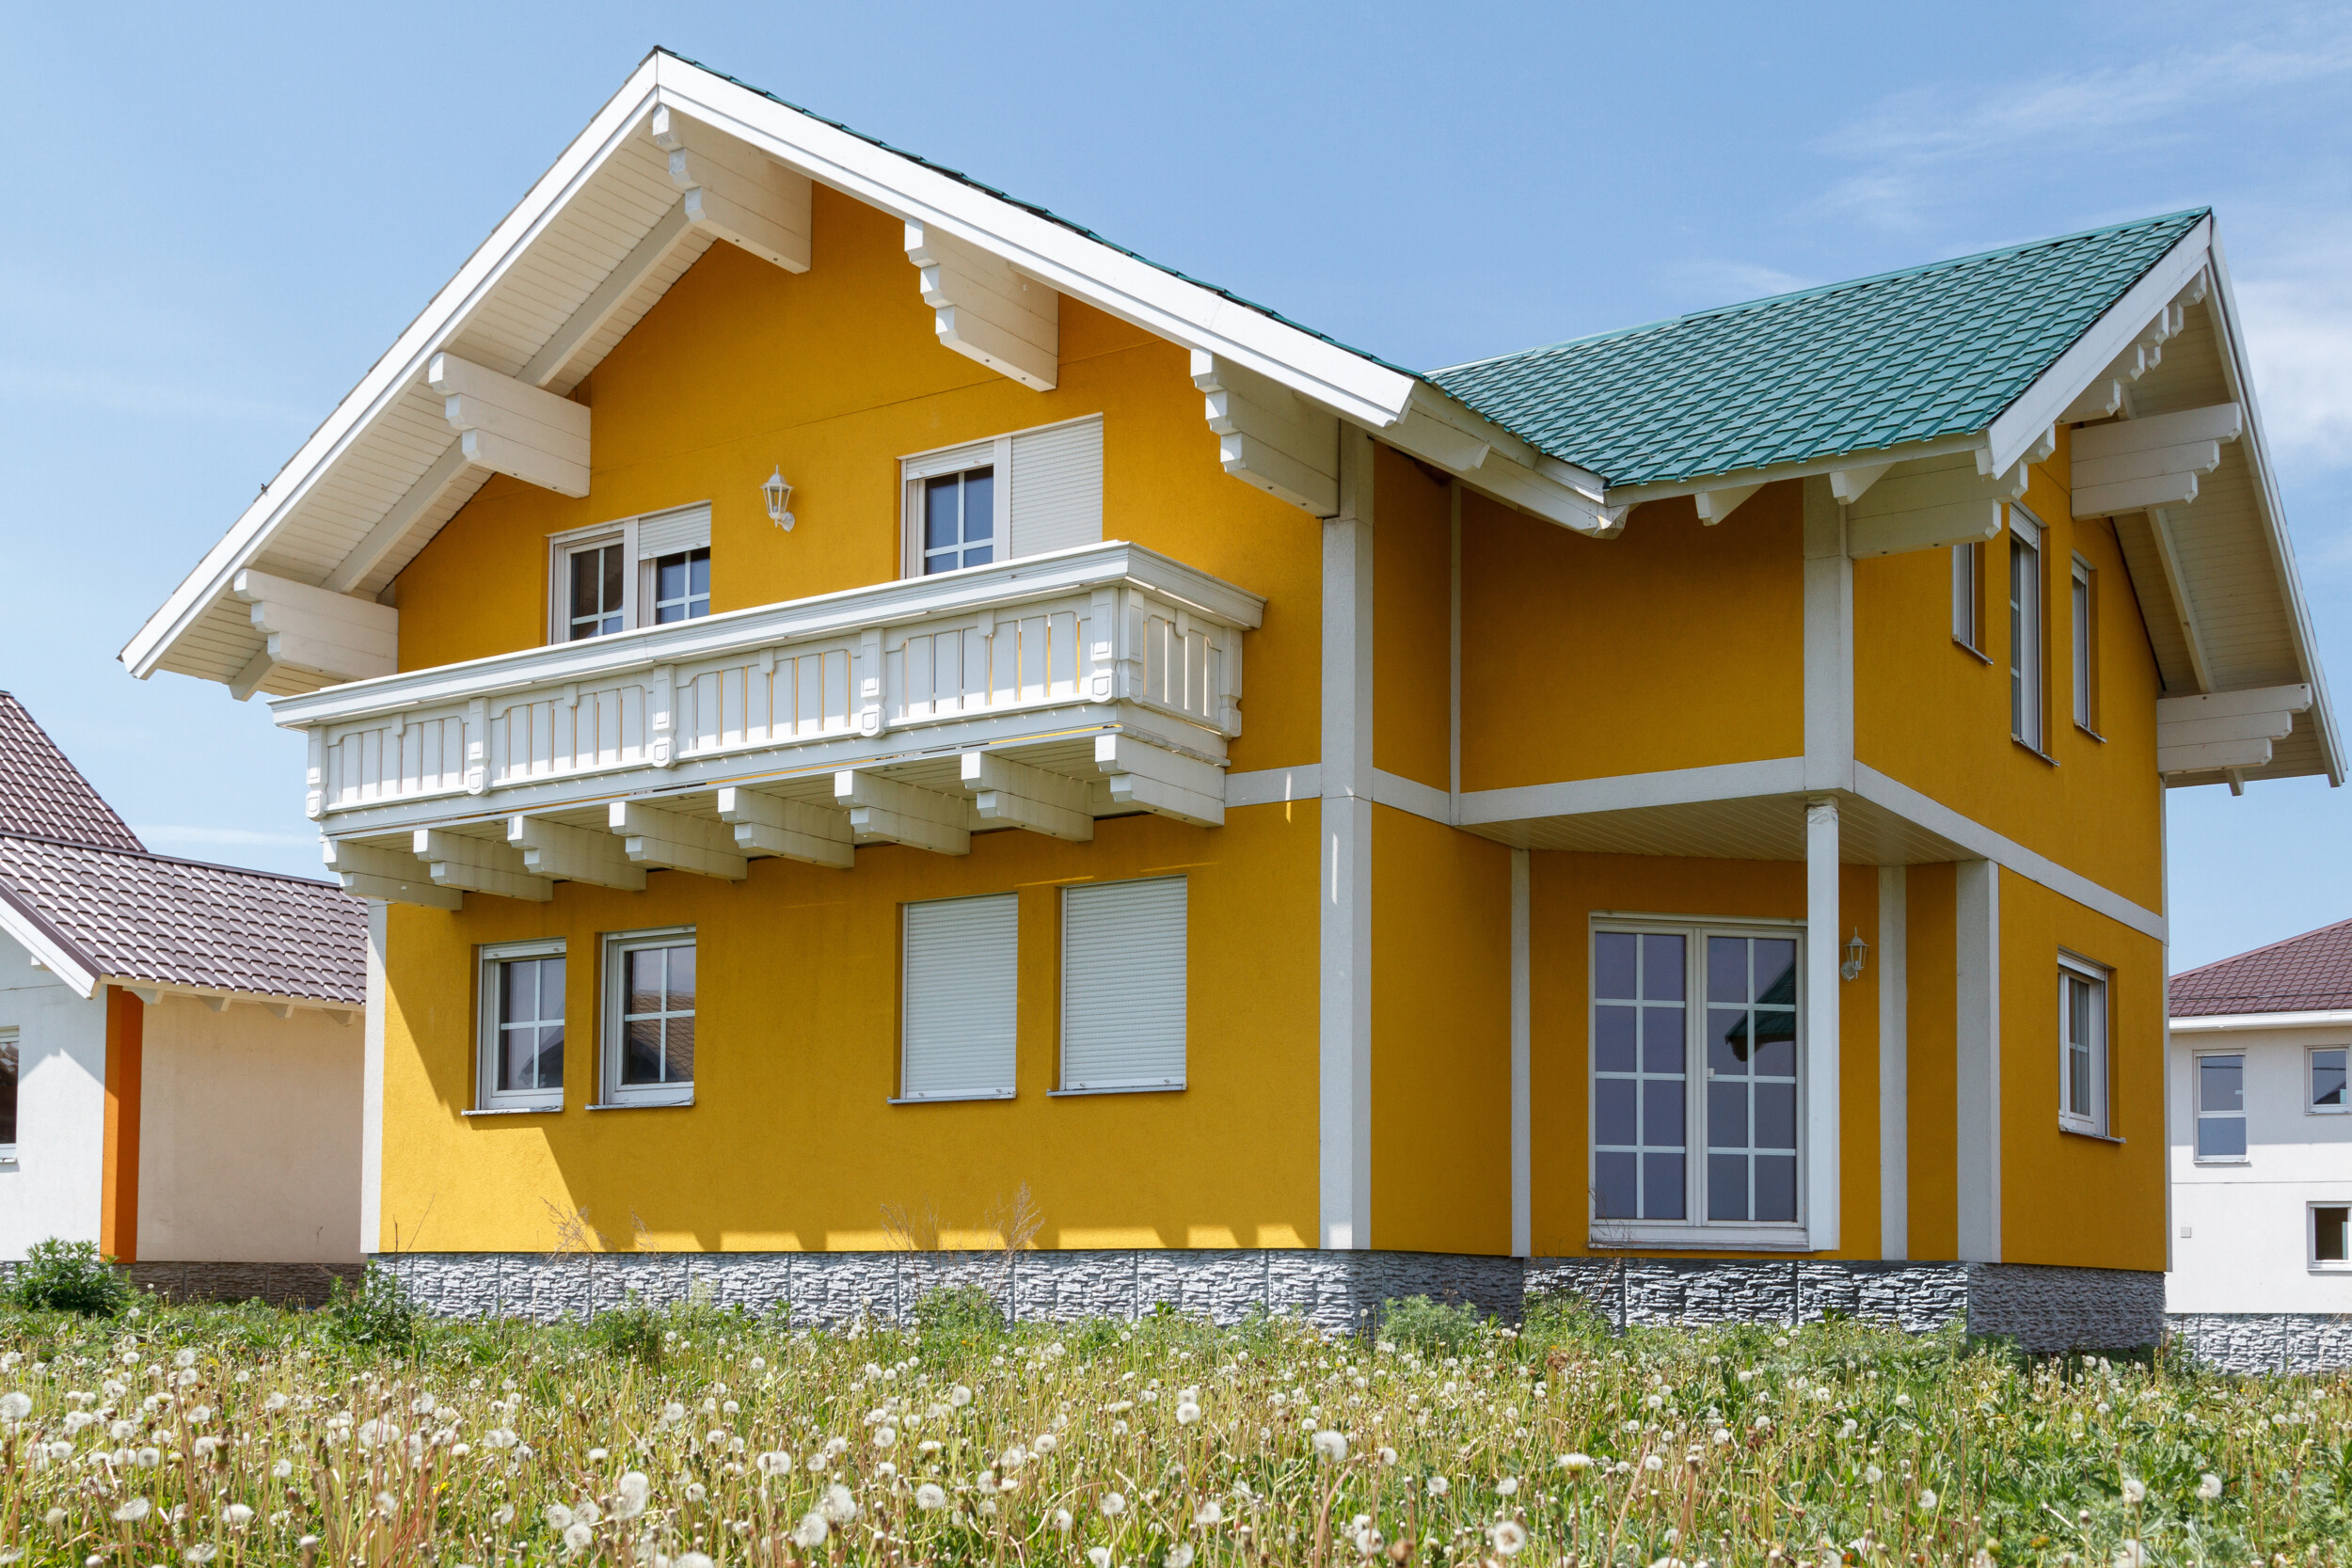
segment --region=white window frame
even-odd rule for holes
[[[2343,1259],[2321,1259],[2318,1255],[2318,1212],[2322,1209],[2352,1209],[2352,1196],[2331,1200],[2311,1200],[2306,1203],[2306,1259],[2308,1271],[2318,1273],[2352,1272],[2352,1255]],[[2352,1254],[2352,1237],[2347,1237],[2346,1253]]]
[[[2334,1116],[2352,1114],[2352,1048],[2343,1044],[2312,1046],[2306,1048],[2303,1085],[2304,1108],[2307,1115]],[[2314,1075],[2317,1069],[2317,1057],[2326,1053],[2336,1053],[2344,1056],[2347,1080],[2344,1104],[2323,1105],[2316,1102]]]
[[[1057,1095],[1075,1095],[1180,1091],[1187,1087],[1189,1061],[1189,879],[1180,876],[1070,884],[1061,889],[1061,998]],[[1175,957],[1184,983],[1178,998],[1180,1039],[1178,1071],[1169,1078],[1073,1082],[1070,1072],[1070,1029],[1072,1015],[1070,958],[1074,904],[1083,904],[1087,894],[1115,888],[1135,887],[1145,883],[1174,884],[1183,908],[1183,947]]]
[[[654,626],[655,594],[650,560],[640,557],[639,525],[699,509],[708,513],[711,504],[707,500],[681,504],[548,536],[548,641],[552,646],[571,641],[570,557],[579,551],[617,542],[622,546],[625,567],[623,575],[622,633]]]
[[[2096,570],[2078,553],[2072,558],[2070,583],[2070,610],[2072,651],[2071,679],[2074,723],[2088,735],[2098,736],[2096,620],[2097,612]]]
[[[566,958],[564,1047],[567,1077],[576,1053],[569,1009],[570,970],[566,942],[559,938],[482,945],[477,951],[476,1109],[481,1112],[560,1112],[564,1106],[564,1085],[525,1090],[503,1090],[497,1088],[504,1023],[500,1015],[500,966],[512,961],[557,958]]]
[[[704,1044],[699,1026],[702,970],[696,927],[692,925],[603,934],[601,940],[601,1002],[597,1034],[599,1091],[598,1103],[591,1109],[692,1105],[695,1086],[693,1079],[652,1085],[625,1085],[621,1081],[627,1035],[626,954],[644,949],[685,945],[696,947],[695,1030],[695,1069],[698,1074]]]
[[[897,1088],[891,1103],[903,1104],[1009,1100],[1016,1097],[1019,1072],[1020,973],[1019,907],[1017,892],[1002,892],[940,899],[910,900],[900,905],[900,979]],[[1007,1047],[1002,1084],[979,1089],[962,1088],[952,1091],[912,1087],[907,1072],[908,1027],[912,989],[914,983],[913,922],[918,910],[981,901],[1003,902],[1010,907],[1013,935],[1009,979],[1012,991],[1012,1037]]]
[[[15,1053],[15,1065],[13,1070],[13,1092],[15,1099],[15,1119],[17,1123],[15,1139],[0,1144],[0,1164],[14,1164],[18,1162],[20,1142],[23,1134],[22,1120],[24,1110],[24,1058],[22,1038],[18,1027],[0,1027],[0,1046],[12,1048]]]
[[[1023,558],[1014,553],[1014,444],[1017,439],[1086,424],[1102,425],[1104,417],[1100,413],[1008,432],[977,441],[965,442],[901,456],[901,578],[922,578],[925,557],[923,503],[925,481],[982,467],[993,467],[995,508],[993,559],[983,570]]]
[[[2046,589],[2045,533],[2040,522],[2023,507],[2012,503],[2010,508],[2010,543],[2008,594],[2010,615],[2010,664],[2012,700],[2012,737],[2036,752],[2046,753],[2046,610],[2043,601]],[[2030,556],[2030,570],[2021,571],[2021,558]]]
[[[2207,1156],[2201,1152],[2198,1125],[2209,1116],[2218,1118],[2235,1117],[2243,1124],[2247,1118],[2247,1050],[2234,1048],[2192,1053],[2190,1096],[2191,1105],[2190,1151],[2194,1164],[2231,1165],[2251,1164],[2251,1137],[2241,1135],[2245,1149],[2242,1154]],[[2239,1063],[2240,1106],[2234,1111],[2207,1112],[2202,1105],[2203,1063],[2207,1058],[2236,1057]]]
[[[2066,1131],[2099,1137],[2110,1136],[2111,970],[2074,955],[2061,954],[2058,960],[2058,1025],[2059,1082],[2059,1125]],[[2093,1003],[2088,1069],[2089,1109],[2072,1105],[2074,1042],[2072,1038],[2072,998],[2077,986],[2088,988]]]
[[[1968,543],[1951,546],[1952,637],[1956,643],[1979,657],[1983,657],[1981,569],[1983,554],[1979,544]]]
[[[1588,920],[1586,1000],[1587,1192],[1597,1193],[1597,945],[1602,933],[1667,934],[1685,937],[1685,1220],[1602,1219],[1593,1211],[1588,1243],[1604,1248],[1809,1250],[1809,1098],[1812,1079],[1807,1025],[1810,1016],[1804,925],[1781,920],[1742,917],[1694,918],[1597,912]],[[1706,941],[1711,936],[1788,940],[1795,943],[1796,1012],[1795,1180],[1797,1216],[1794,1221],[1738,1222],[1706,1220],[1708,1154],[1706,1020]]]

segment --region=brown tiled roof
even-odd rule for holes
[[[311,1000],[358,1007],[365,1001],[366,906],[332,883],[13,832],[0,832],[0,897],[97,974],[132,981]]]
[[[2176,974],[2169,981],[2169,1011],[2175,1017],[2352,1009],[2352,920],[2346,920]]]
[[[143,850],[143,845],[13,695],[0,690],[0,832],[19,832],[118,849]]]

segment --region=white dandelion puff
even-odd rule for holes
[[[2126,1476],[2122,1480],[2122,1490],[2123,1500],[2129,1504],[2137,1505],[2144,1501],[2146,1494],[2145,1482],[2137,1479]]]
[[[1066,1533],[1073,1528],[1074,1522],[1073,1514],[1067,1509],[1057,1509],[1052,1516],[1052,1524],[1057,1530]]]
[[[1643,1463],[1644,1469],[1654,1472],[1663,1468],[1663,1461],[1661,1455],[1653,1453],[1644,1457]]]
[[[1443,1497],[1449,1494],[1451,1487],[1450,1480],[1442,1474],[1433,1474],[1427,1480],[1425,1486],[1429,1495],[1435,1497]]]
[[[264,1410],[274,1413],[285,1409],[291,1402],[290,1397],[281,1391],[273,1391],[262,1401]]]
[[[885,1450],[893,1448],[898,1440],[898,1434],[896,1428],[886,1425],[876,1427],[873,1433],[873,1443],[876,1449]]]
[[[2212,1473],[2206,1473],[2201,1476],[2196,1491],[2197,1497],[2202,1501],[2211,1502],[2218,1499],[2222,1494],[2223,1484],[2220,1477]]]
[[[1186,1542],[1179,1542],[1168,1548],[1163,1559],[1164,1568],[1191,1568],[1196,1553],[1193,1545]]]
[[[793,1457],[789,1452],[778,1451],[768,1451],[757,1456],[755,1466],[762,1476],[772,1477],[788,1473],[794,1463]]]
[[[1220,1503],[1214,1497],[1202,1502],[1195,1511],[1194,1522],[1197,1527],[1206,1528],[1215,1526],[1222,1521],[1223,1516]]]
[[[199,1565],[210,1562],[217,1554],[217,1547],[211,1543],[203,1543],[191,1546],[183,1553],[183,1560],[190,1564]]]
[[[1200,1407],[1196,1403],[1187,1402],[1179,1403],[1175,1408],[1174,1416],[1178,1425],[1189,1425],[1200,1420],[1201,1414]]]
[[[563,1541],[568,1553],[575,1555],[586,1550],[593,1543],[595,1536],[593,1528],[585,1523],[576,1522],[563,1532]]]
[[[120,1506],[112,1511],[112,1516],[117,1522],[135,1523],[147,1517],[152,1509],[152,1503],[146,1497],[134,1497]]]
[[[2115,1568],[2146,1568],[2147,1554],[2140,1542],[2136,1539],[2126,1539],[2117,1548],[2112,1559]]]
[[[1101,1511],[1105,1517],[1115,1517],[1123,1513],[1126,1507],[1126,1500],[1122,1494],[1115,1491],[1104,1494],[1100,1504]]]
[[[183,1349],[176,1353],[173,1359],[175,1367],[182,1369],[193,1368],[198,1358],[194,1349]]]
[[[573,1512],[566,1506],[559,1503],[548,1505],[543,1513],[549,1528],[560,1533],[568,1529],[574,1522]]]
[[[1526,1544],[1527,1533],[1524,1528],[1515,1521],[1505,1520],[1497,1524],[1491,1532],[1493,1543],[1498,1552],[1507,1557],[1517,1555]]]
[[[950,1387],[949,1402],[953,1407],[961,1408],[970,1404],[974,1397],[973,1391],[969,1386],[959,1384]]]
[[[947,1496],[944,1489],[934,1482],[924,1482],[916,1488],[914,1497],[917,1507],[927,1512],[935,1512],[946,1507]]]
[[[846,1525],[857,1518],[860,1507],[847,1485],[835,1483],[826,1489],[819,1506],[824,1516],[834,1524]]]
[[[1939,1500],[1936,1493],[1931,1489],[1926,1489],[1919,1494],[1918,1504],[1922,1512],[1931,1512],[1938,1506]]]
[[[829,1534],[829,1523],[821,1512],[812,1511],[803,1515],[792,1535],[795,1544],[804,1549],[812,1549],[824,1544]]]
[[[1595,1462],[1591,1457],[1581,1452],[1573,1452],[1560,1456],[1558,1465],[1574,1476],[1593,1467]]]
[[[0,1397],[0,1423],[15,1424],[28,1416],[33,1406],[31,1397],[21,1391],[11,1391]]]
[[[256,1513],[251,1507],[242,1503],[230,1503],[222,1509],[222,1518],[231,1528],[241,1528],[250,1524]]]
[[[1311,1440],[1313,1450],[1319,1457],[1335,1463],[1343,1462],[1347,1456],[1348,1449],[1345,1436],[1339,1432],[1327,1429],[1315,1432]]]
[[[690,1551],[681,1555],[674,1560],[674,1568],[714,1568],[713,1559],[701,1552]]]

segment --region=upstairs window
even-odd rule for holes
[[[697,988],[694,931],[685,927],[615,935],[606,938],[602,1100],[609,1106],[681,1104],[692,1101],[695,1067]]]
[[[1980,655],[1983,651],[1982,601],[1982,546],[1975,543],[1951,546],[1951,635],[1959,644]]]
[[[2043,686],[2042,532],[2039,524],[2019,506],[2010,508],[2010,608],[2013,737],[2038,752],[2043,751]]]
[[[559,940],[487,946],[481,953],[480,1086],[477,1105],[484,1110],[550,1111],[562,1109],[566,968],[564,943]]]
[[[2195,1159],[2201,1161],[2244,1161],[2249,1156],[2244,1094],[2244,1056],[2242,1053],[2202,1054],[2196,1056],[2196,1105]]]
[[[21,1055],[18,1037],[13,1030],[0,1031],[0,1160],[15,1160],[18,1137],[17,1129]]]
[[[2309,1054],[2309,1110],[2320,1114],[2344,1114],[2347,1107],[2347,1049],[2344,1047],[2313,1049]]]
[[[1097,416],[910,456],[901,460],[905,515],[904,576],[914,577],[991,564],[1100,542],[1103,538],[1103,420]]]
[[[2059,973],[2061,1085],[2060,1125],[2071,1131],[2099,1135],[2107,1134],[2107,980],[2105,974],[2082,963],[2062,962]]]
[[[2088,732],[2097,734],[2096,603],[2096,578],[2093,569],[2078,555],[2073,559],[2071,593],[2072,673],[2074,723]]]
[[[710,510],[707,503],[627,519],[557,536],[551,540],[550,641],[568,641],[707,616],[710,611]]]

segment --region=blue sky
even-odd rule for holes
[[[11,7],[0,11],[0,64],[20,151],[0,171],[0,684],[18,692],[156,848],[315,874],[316,842],[299,814],[300,745],[218,688],[167,675],[138,684],[114,659],[128,636],[656,42],[978,177],[1396,361],[1423,368],[2123,218],[2213,204],[2237,285],[2288,512],[2336,697],[2352,702],[2352,12],[2318,8],[2132,4],[1994,6],[1021,5],[977,6]],[[2174,964],[2182,967],[2352,913],[2352,795],[2309,782],[2172,793]]]

